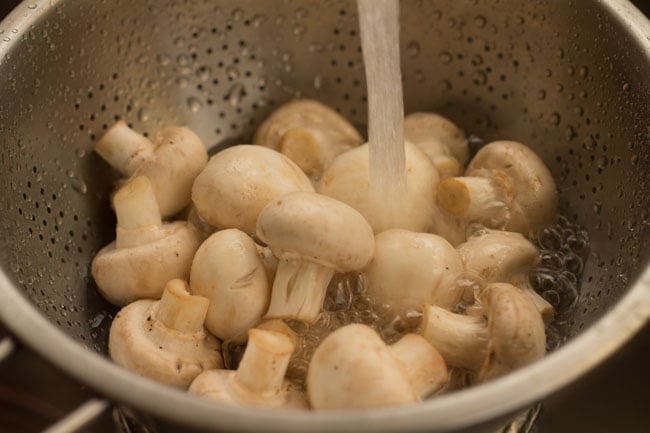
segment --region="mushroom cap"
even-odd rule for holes
[[[260,322],[270,300],[270,289],[263,263],[258,255],[255,242],[245,233],[237,229],[228,229],[214,233],[200,245],[196,253],[191,267],[190,280],[192,294],[204,296],[210,300],[205,325],[207,329],[222,340],[237,339],[245,342],[247,331]]]
[[[220,351],[220,344],[216,338],[204,332],[185,333],[169,329],[155,318],[159,301],[143,299],[129,304],[118,313],[112,323],[109,335],[109,355],[116,364],[134,371],[141,375],[172,386],[186,388],[196,376],[205,370],[223,367]]]
[[[411,385],[421,398],[425,398],[433,393],[437,392],[447,384],[449,379],[448,370],[445,361],[440,353],[433,345],[420,335],[409,333],[390,346],[395,356],[399,359],[408,375]]]
[[[344,118],[334,110],[323,104],[313,100],[304,99],[289,102],[276,109],[258,128],[253,139],[253,143],[265,146],[283,153],[290,158],[311,177],[319,178],[323,170],[329,166],[336,156],[348,150],[361,144],[363,140],[358,131]]]
[[[376,233],[392,228],[400,228],[418,232],[423,232],[427,231],[432,222],[435,208],[435,195],[439,176],[430,158],[414,144],[406,142],[405,147],[406,169],[406,182],[407,192],[400,207],[400,214],[394,223],[392,216],[386,214],[380,204],[375,204],[371,197],[369,175],[369,147],[367,143],[338,156],[323,174],[318,188],[318,192],[341,201],[353,207],[363,215]]]
[[[155,144],[156,148],[153,155],[142,162],[135,172],[133,176],[138,176],[142,175],[148,177],[152,184],[161,215],[166,218],[177,213],[190,203],[192,187],[194,180],[205,166],[208,160],[206,148],[201,139],[187,127],[166,127],[158,134]]]
[[[399,405],[420,401],[419,397],[410,384],[409,377],[400,361],[374,330],[365,325],[352,324],[341,327],[326,337],[314,352],[307,374],[307,392],[312,408],[317,410],[330,409],[361,409]]]
[[[478,376],[479,381],[489,380],[531,363],[543,357],[546,349],[545,327],[541,315],[532,301],[522,290],[510,284],[504,283],[492,283],[487,286],[481,297],[482,302],[487,310],[488,322],[488,337],[487,355]]]
[[[404,121],[404,139],[426,149],[432,149],[440,144],[437,143],[443,144],[447,149],[449,153],[461,166],[465,166],[469,158],[469,151],[467,138],[464,132],[452,122],[444,117],[434,113],[416,112],[405,116]]]
[[[556,185],[551,173],[542,160],[529,147],[514,141],[496,141],[488,144],[479,150],[466,169],[465,176],[491,176],[496,172],[505,173],[514,189],[514,197],[510,207],[511,218],[503,229],[518,232],[527,235],[550,225],[557,216],[558,210],[558,198]]]
[[[367,282],[367,293],[381,303],[390,305],[392,310],[399,312],[409,310],[420,310],[423,304],[433,304],[450,308],[460,301],[463,291],[455,282],[463,271],[463,264],[457,251],[450,243],[440,236],[427,233],[417,233],[399,229],[391,229],[376,235],[374,257],[365,271]]]
[[[305,260],[329,267],[341,272],[359,270],[365,267],[372,258],[374,250],[374,236],[371,228],[362,215],[351,207],[337,200],[320,194],[305,192],[292,192],[270,202],[260,213],[257,225],[257,236],[269,246],[277,257],[282,260]]]
[[[208,223],[218,228],[237,228],[252,236],[254,235],[258,216],[263,207],[272,200],[292,191],[314,191],[311,182],[295,163],[280,153],[265,147],[252,145],[238,145],[223,150],[212,157],[205,168],[197,177],[192,188],[192,199],[199,215]]]
[[[159,299],[167,282],[175,278],[188,279],[193,257],[202,240],[200,233],[190,224],[183,221],[162,224],[162,229],[170,234],[153,242],[135,247],[117,249],[115,241],[101,249],[93,259],[91,267],[93,276],[101,295],[114,305],[123,306],[138,299],[147,298]]]
[[[477,278],[486,283],[497,282],[512,282],[512,278],[516,276],[521,277],[529,270],[539,264],[540,258],[538,249],[520,233],[485,229],[470,238],[465,242],[457,247],[458,252],[469,275]]]

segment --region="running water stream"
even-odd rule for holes
[[[369,174],[371,200],[380,205],[390,217],[390,222],[394,220],[401,208],[401,198],[405,196],[406,186],[405,155],[403,133],[404,112],[400,62],[399,33],[399,0],[357,0],[361,41],[366,74],[368,103]]]

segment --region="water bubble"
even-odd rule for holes
[[[406,48],[406,52],[409,57],[414,58],[418,57],[421,51],[421,48],[418,42],[414,41],[413,41],[408,44]]]
[[[192,96],[192,97],[187,98],[186,103],[188,109],[193,113],[199,112],[202,107],[202,102],[197,98]]]
[[[439,59],[442,64],[450,64],[453,59],[453,58],[452,54],[446,51],[439,54]]]

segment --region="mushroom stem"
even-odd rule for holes
[[[127,177],[131,176],[142,162],[153,154],[154,150],[154,146],[149,139],[131,129],[123,120],[120,120],[107,131],[97,143],[94,150],[114,168]]]
[[[248,343],[242,359],[235,374],[235,380],[248,390],[261,395],[274,395],[280,392],[289,361],[295,347],[288,335],[278,332],[252,328],[248,332]]]
[[[488,341],[488,333],[486,320],[482,317],[469,316],[453,313],[435,305],[424,305],[421,335],[437,349],[448,364],[452,366],[465,368],[475,371],[479,369],[485,359]]]
[[[279,263],[273,285],[270,306],[264,318],[271,319],[290,319],[304,321],[310,323],[315,321],[322,308],[328,285],[334,273],[334,269],[308,261],[298,260],[284,260]]]
[[[190,295],[188,291],[189,286],[183,279],[174,279],[169,281],[165,287],[162,297],[158,305],[158,309],[156,315],[158,320],[166,326],[167,328],[189,333],[202,331],[209,304],[209,300],[206,297]]]
[[[553,306],[545,299],[540,295],[531,287],[527,284],[525,284],[521,287],[524,293],[533,303],[540,314],[542,318],[545,325],[549,324],[553,319],[555,315],[555,310]]]
[[[494,172],[494,177],[489,178],[483,177],[458,177],[445,179],[439,183],[437,194],[438,205],[453,215],[460,216],[470,220],[484,220],[488,217],[495,218],[497,222],[505,223],[510,199],[512,187],[505,176]]]
[[[156,201],[152,185],[148,178],[144,176],[139,176],[132,179],[118,190],[113,199],[113,205],[115,209],[117,220],[116,248],[123,248],[146,244],[160,239],[162,232],[158,229],[163,225],[158,205]]]

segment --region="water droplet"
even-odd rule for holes
[[[313,83],[313,87],[318,90],[322,88],[324,79],[321,75],[316,75],[314,78]]]
[[[187,98],[186,103],[188,108],[192,113],[196,113],[197,112],[202,108],[202,104],[198,98],[194,97],[191,97]]]
[[[159,65],[164,66],[166,66],[170,64],[171,62],[171,60],[169,56],[165,54],[159,54],[156,58]]]
[[[189,60],[189,58],[188,56],[184,54],[179,54],[181,55],[178,55],[176,60],[178,65],[179,65],[183,66],[188,64]]]
[[[34,10],[32,9],[36,9],[37,5],[35,4],[30,4],[29,3],[28,8]]]
[[[560,124],[560,120],[561,120],[559,113],[555,112],[550,115],[548,120],[551,125],[556,126]]]
[[[297,10],[296,8],[295,15],[296,19],[300,20],[305,18],[307,15],[307,10],[304,8],[298,8]]]
[[[569,125],[566,129],[565,132],[565,136],[569,142],[570,141],[573,140],[577,135],[577,133],[573,126]]]
[[[439,59],[442,64],[450,64],[453,59],[453,58],[452,54],[446,51],[441,53],[440,52]]]
[[[180,88],[184,88],[188,86],[189,82],[187,78],[183,77],[179,77],[176,79],[176,83],[179,87]]]
[[[580,106],[576,106],[575,108],[574,106],[574,113],[575,113],[580,116],[582,116],[584,113],[584,108]]]
[[[302,36],[306,32],[306,28],[305,26],[301,24],[298,24],[293,27],[293,34],[296,36]]]
[[[421,51],[421,48],[418,42],[414,41],[413,41],[408,44],[406,48],[406,52],[409,57],[414,58],[418,57]]]
[[[471,61],[472,65],[477,66],[481,65],[483,63],[483,59],[481,55],[477,54],[478,55],[473,56]]]
[[[472,78],[472,82],[476,85],[484,85],[487,81],[487,76],[484,71],[478,70],[473,73]]]
[[[556,51],[556,53],[557,57],[561,59],[564,58],[564,50],[561,48]]]
[[[150,116],[150,112],[148,108],[147,107],[143,107],[138,110],[137,117],[140,122],[145,122],[149,120]]]
[[[76,175],[72,170],[68,170],[66,174],[67,174],[70,179],[70,184],[72,188],[72,189],[81,194],[83,194],[87,193],[87,186],[85,182]]]
[[[537,93],[537,99],[540,100],[544,100],[546,97],[546,91],[544,90],[539,90]]]
[[[440,83],[440,86],[442,90],[450,90],[452,89],[452,85],[450,81],[446,80],[442,80]]]
[[[226,68],[226,73],[229,79],[229,80],[233,81],[239,78],[240,76],[240,72],[237,68],[233,66],[228,66],[230,67]]]
[[[629,83],[625,83],[623,86],[623,90],[625,91],[629,91],[630,89],[630,85]]]
[[[585,78],[588,76],[588,70],[587,66],[581,66],[579,69],[579,74],[580,78],[584,79]]]
[[[590,136],[586,137],[582,145],[583,148],[588,151],[593,151],[597,146],[597,142],[593,136],[589,135]]]
[[[245,92],[245,89],[243,85],[239,83],[232,85],[226,94],[226,99],[230,104],[231,106],[235,107],[239,105],[242,97]]]
[[[315,52],[319,53],[324,51],[324,47],[322,44],[318,43],[311,43],[308,48],[309,51],[313,53]]]
[[[481,15],[477,15],[474,20],[474,25],[475,23],[476,27],[481,29],[485,27],[487,23],[487,19],[483,16]]]
[[[75,151],[77,152],[75,152],[78,158],[82,158],[85,157],[86,153],[86,150],[82,148],[80,148]]]
[[[567,73],[569,76],[573,76],[575,73],[575,68],[573,66],[569,66],[567,69]]]
[[[259,27],[266,22],[266,17],[263,15],[256,15],[252,17],[251,22],[254,27]]]
[[[207,81],[210,77],[212,72],[210,68],[205,66],[203,66],[197,70],[196,75],[199,79],[203,82]]]
[[[517,25],[523,25],[525,22],[525,18],[523,16],[519,15],[518,14],[515,18],[515,21]]]
[[[239,21],[243,18],[244,12],[241,10],[243,9],[236,8],[231,12],[231,16],[234,21]]]
[[[596,200],[594,206],[594,212],[597,214],[595,215],[600,215],[602,208],[602,201],[600,200]]]
[[[185,40],[182,36],[178,36],[180,37],[175,38],[173,42],[176,47],[178,48],[182,48],[185,44]]]
[[[417,82],[424,82],[425,78],[425,74],[424,73],[421,69],[417,69],[415,72],[415,77]]]

